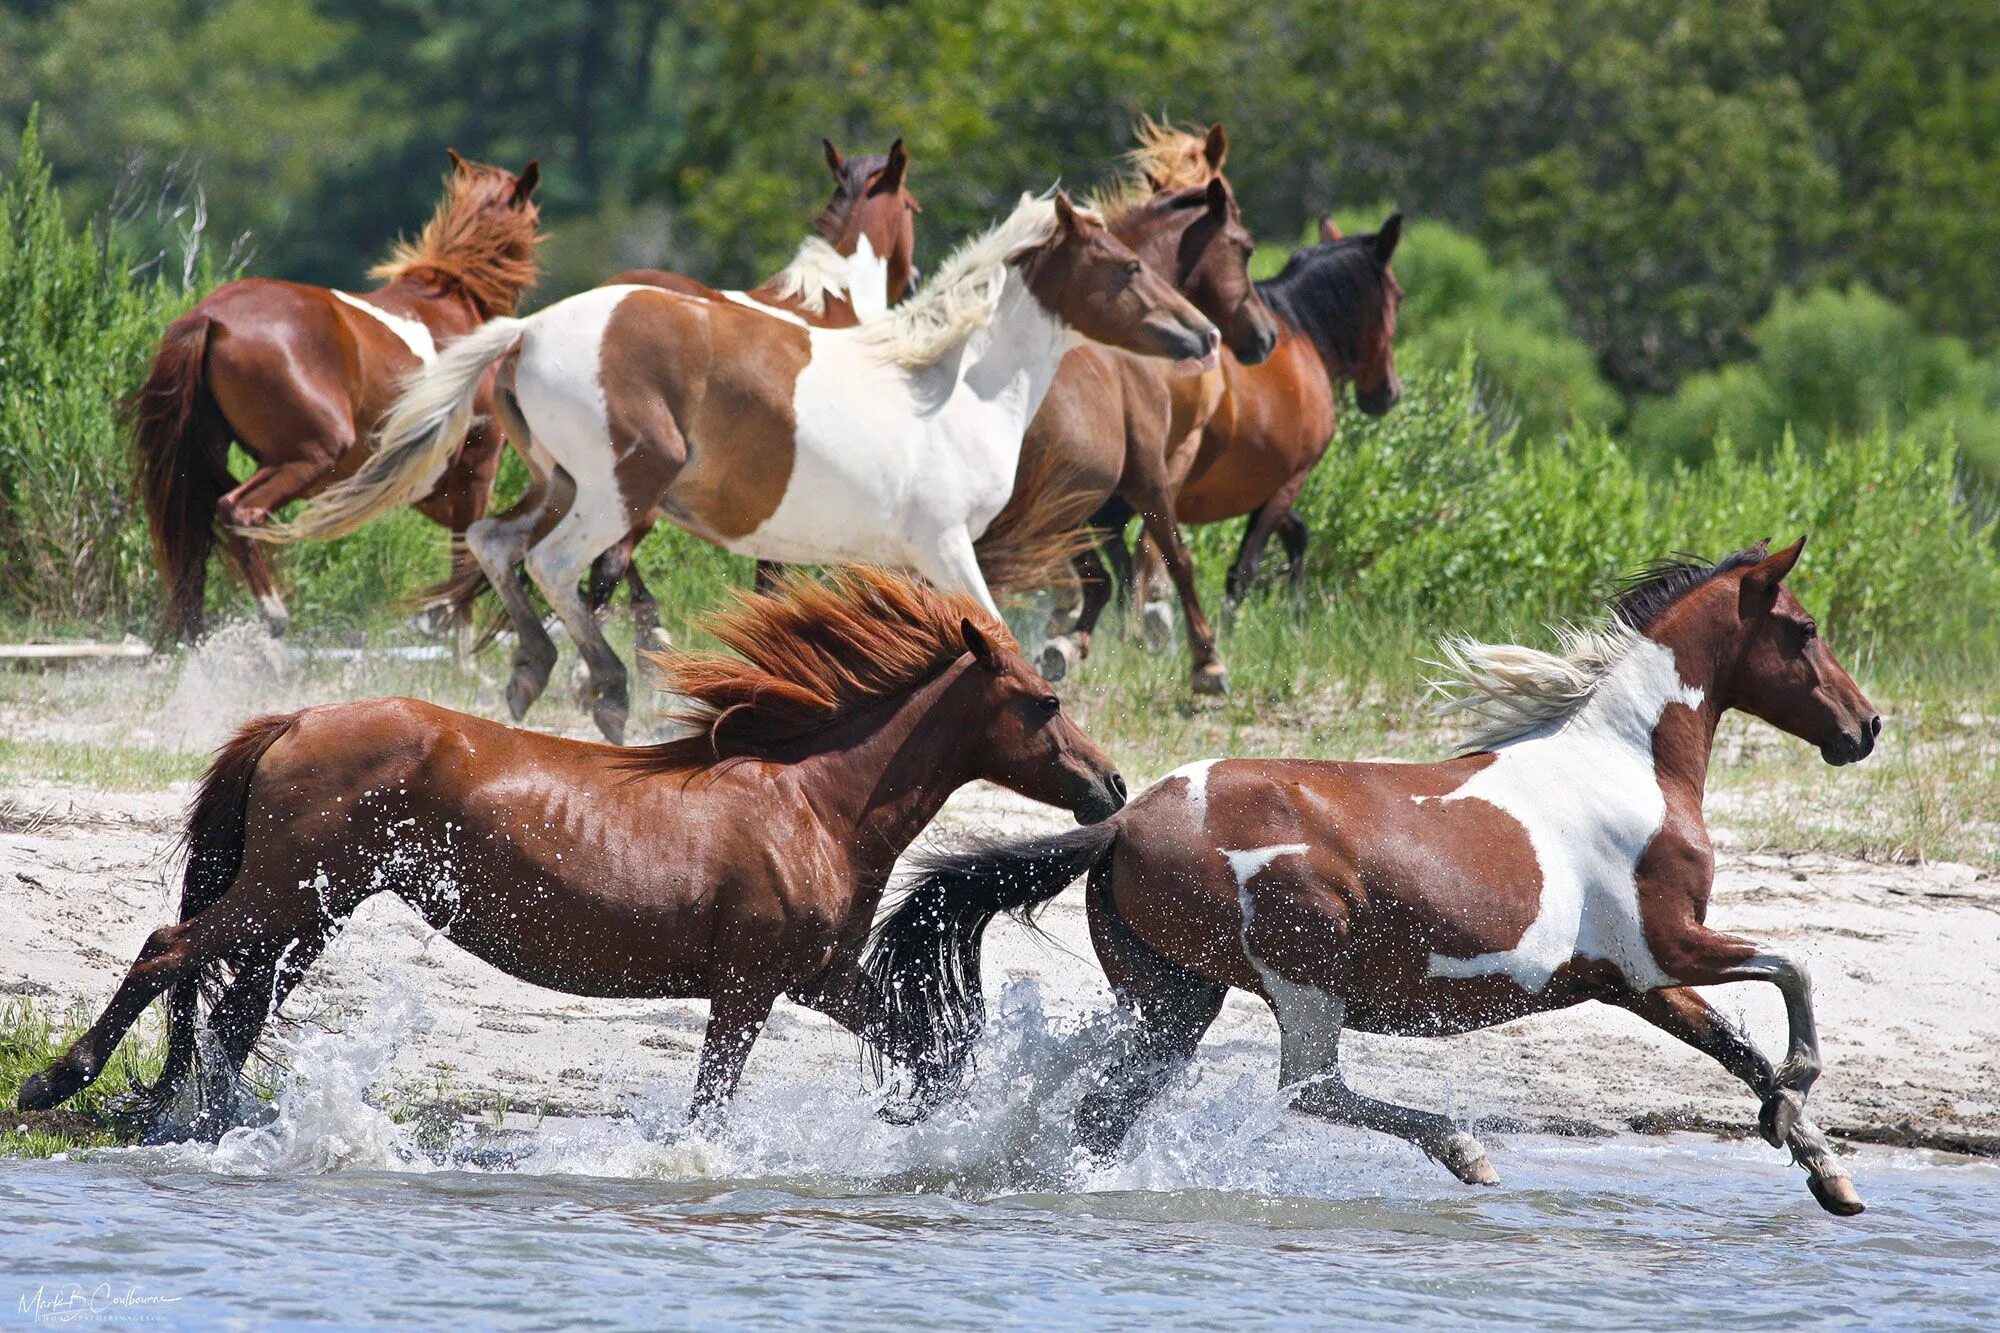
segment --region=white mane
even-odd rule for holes
[[[856,332],[890,362],[909,368],[922,368],[935,362],[960,341],[993,320],[1005,283],[1008,261],[1023,250],[1047,241],[1057,227],[1052,197],[1024,196],[1013,212],[986,233],[963,244],[941,264],[931,281],[900,305],[861,324]]]
[[[792,259],[773,281],[775,299],[796,300],[803,309],[814,314],[823,314],[828,297],[846,297],[849,283],[849,260],[823,239],[815,235],[804,238]]]
[[[1552,626],[1561,650],[1555,654],[1517,645],[1488,644],[1462,637],[1448,637],[1438,644],[1442,661],[1427,663],[1450,672],[1448,677],[1428,682],[1442,698],[1435,711],[1438,716],[1471,715],[1464,746],[1470,751],[1493,748],[1577,712],[1602,680],[1643,640],[1640,633],[1616,618],[1599,627],[1587,630],[1571,625]]]

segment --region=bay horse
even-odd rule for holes
[[[1402,291],[1389,264],[1402,234],[1402,215],[1393,212],[1376,232],[1343,237],[1328,219],[1321,222],[1321,244],[1295,252],[1277,277],[1258,283],[1259,293],[1277,316],[1282,332],[1273,354],[1258,366],[1225,358],[1223,400],[1204,430],[1199,449],[1175,502],[1181,523],[1207,524],[1247,515],[1249,520],[1225,584],[1225,611],[1239,604],[1255,582],[1265,546],[1275,534],[1286,549],[1293,591],[1301,590],[1309,533],[1294,507],[1300,491],[1334,437],[1341,386],[1352,381],[1358,407],[1370,416],[1386,416],[1402,395],[1392,351]]]
[[[543,690],[557,653],[510,569],[519,557],[576,642],[590,677],[584,696],[602,733],[620,741],[627,716],[626,670],[576,588],[587,565],[655,510],[727,550],[789,564],[869,563],[909,568],[994,610],[973,544],[1012,490],[1022,435],[1068,347],[1092,339],[1207,368],[1219,353],[1216,327],[1109,232],[1098,216],[1057,195],[1024,199],[1009,217],[950,257],[930,284],[902,305],[853,329],[809,329],[734,305],[638,286],[600,288],[566,299],[525,320],[497,320],[455,345],[407,391],[383,428],[381,447],[360,472],[305,511],[283,536],[334,536],[430,487],[490,368],[500,368],[496,408],[509,434],[552,457],[572,484],[563,517],[533,546],[491,524],[474,524],[467,541],[509,610],[519,642],[507,696],[517,719]]]
[[[369,454],[372,431],[405,377],[435,361],[439,348],[496,316],[508,316],[536,277],[539,212],[532,198],[540,177],[533,160],[519,173],[469,161],[448,149],[451,166],[440,206],[415,243],[402,243],[370,273],[383,285],[361,294],[272,279],[248,278],[226,283],[168,327],[132,408],[142,495],[166,592],[165,637],[194,638],[202,629],[208,558],[217,537],[249,586],[269,632],[282,635],[289,619],[259,547],[247,534],[263,526],[278,509],[353,473]],[[485,513],[504,440],[490,426],[469,421],[429,486],[407,498],[419,511],[457,536]],[[257,461],[255,473],[238,485],[227,468],[232,439]]]
[[[1115,990],[1136,1021],[1133,1047],[1080,1106],[1076,1130],[1094,1152],[1114,1152],[1145,1106],[1189,1060],[1232,986],[1263,997],[1280,1026],[1280,1082],[1294,1110],[1407,1138],[1469,1184],[1499,1181],[1480,1143],[1445,1117],[1364,1097],[1343,1084],[1336,1055],[1342,1028],[1406,1035],[1450,1035],[1592,1000],[1623,1007],[1717,1060],[1761,1098],[1760,1133],[1790,1151],[1824,1208],[1851,1215],[1863,1204],[1804,1105],[1822,1067],[1806,969],[1794,956],[1705,925],[1714,865],[1701,805],[1715,729],[1725,711],[1738,708],[1818,747],[1828,764],[1849,764],[1870,754],[1882,723],[1783,581],[1801,555],[1803,540],[1773,554],[1764,542],[1719,561],[1665,560],[1624,584],[1600,630],[1565,632],[1563,654],[1447,640],[1443,657],[1460,679],[1447,707],[1475,715],[1471,752],[1437,763],[1206,759],[1175,770],[1102,825],[1074,833],[935,856],[882,928],[865,967],[894,1002],[886,1021],[937,1097],[963,1071],[980,1024],[979,937],[1001,911],[1024,917],[1087,873],[1091,938]],[[1773,983],[1787,1006],[1790,1049],[1777,1067],[1691,987],[1750,980]]]
[[[124,1033],[156,996],[169,995],[169,1052],[147,1102],[164,1117],[192,1072],[196,1090],[231,1086],[266,1023],[362,901],[392,892],[463,948],[521,980],[579,996],[708,998],[712,1006],[692,1101],[698,1115],[726,1104],[776,998],[787,994],[879,1044],[881,1002],[856,967],[892,865],[959,786],[985,779],[1088,820],[1108,817],[1124,802],[1123,780],[1025,661],[1005,628],[974,601],[877,570],[847,570],[823,583],[796,577],[773,596],[746,594],[707,629],[736,654],[658,655],[666,686],[686,698],[686,738],[630,750],[531,733],[406,698],[333,704],[251,722],[220,750],[192,805],[179,922],[154,931],[96,1024],[18,1092],[22,1109],[55,1107],[94,1081]],[[229,1124],[230,1092],[188,1124],[153,1131],[217,1134]],[[219,1054],[221,1069],[195,1070],[205,1052]]]
[[[1193,688],[1200,693],[1226,692],[1226,675],[1212,629],[1201,611],[1194,566],[1174,513],[1174,498],[1225,387],[1219,370],[1200,376],[1177,375],[1164,363],[1108,348],[1089,347],[1067,355],[1022,444],[1021,481],[996,527],[1035,505],[1051,510],[1041,522],[1056,531],[1079,528],[1115,496],[1141,517],[1164,557],[1187,610]],[[1247,272],[1254,245],[1223,170],[1229,143],[1221,123],[1200,136],[1142,120],[1135,176],[1094,202],[1123,240],[1164,274],[1221,328],[1229,354],[1246,365],[1264,361],[1278,339],[1278,326]],[[1052,638],[1038,665],[1056,680],[1086,651],[1096,612],[1088,608],[1104,569],[1088,548],[1074,559],[1087,601],[1079,635]],[[1053,500],[1023,483],[1045,469],[1061,472],[1060,497]],[[1192,205],[1202,210],[1176,228],[1163,228]]]
[[[906,185],[910,155],[899,137],[884,155],[844,155],[831,141],[822,139],[823,153],[835,190],[788,264],[764,283],[745,291],[717,290],[685,275],[657,269],[628,269],[601,285],[648,285],[707,299],[733,302],[816,327],[849,327],[903,300],[916,276],[914,216],[922,209]],[[657,601],[645,584],[633,556],[657,518],[649,516],[592,565],[587,596],[592,610],[602,612],[621,580],[628,586],[637,642],[653,642],[658,625]],[[524,453],[532,478],[526,494],[495,522],[511,525],[527,524],[538,540],[561,516],[546,500],[552,462]],[[433,591],[461,619],[489,586],[477,561],[468,561],[452,581]],[[767,585],[776,569],[759,569]]]

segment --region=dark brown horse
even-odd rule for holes
[[[270,632],[283,633],[288,617],[257,542],[247,537],[281,507],[352,473],[371,451],[371,432],[405,378],[433,360],[439,348],[496,315],[508,315],[536,276],[538,163],[530,162],[519,174],[467,161],[454,152],[444,200],[415,244],[403,244],[371,274],[384,285],[360,295],[271,279],[242,279],[219,288],[168,328],[132,407],[144,498],[167,598],[164,629],[167,637],[193,637],[201,631],[209,554],[217,536],[253,592]],[[448,468],[414,507],[458,536],[485,513],[503,439],[484,423],[473,428]],[[227,468],[232,439],[257,461],[257,471],[239,486]]]
[[[1472,753],[1434,764],[1209,759],[1176,770],[1102,825],[1081,832],[936,858],[886,924],[866,967],[894,1001],[888,1024],[936,1093],[963,1067],[981,1021],[979,938],[1000,911],[1024,916],[1087,872],[1091,935],[1114,988],[1136,1017],[1136,1046],[1081,1106],[1078,1133],[1097,1152],[1114,1151],[1148,1102],[1191,1057],[1231,986],[1262,996],[1281,1032],[1281,1082],[1295,1110],[1408,1138],[1468,1183],[1498,1183],[1481,1145],[1447,1118],[1363,1097],[1343,1084],[1336,1053],[1342,1028],[1415,1036],[1459,1033],[1595,999],[1625,1008],[1718,1060],[1761,1097],[1760,1132],[1790,1150],[1829,1211],[1859,1213],[1861,1201],[1803,1105],[1822,1067],[1806,972],[1793,956],[1705,925],[1714,864],[1701,806],[1715,729],[1725,711],[1739,708],[1817,746],[1829,764],[1853,763],[1872,751],[1881,721],[1784,584],[1804,540],[1772,555],[1762,543],[1719,562],[1665,561],[1627,584],[1600,631],[1568,633],[1562,655],[1449,640],[1444,653],[1461,680],[1451,706],[1477,716]],[[1690,987],[1749,980],[1770,981],[1786,1000],[1791,1043],[1777,1068]]]
[[[170,1050],[151,1101],[164,1110],[204,1049],[220,1052],[225,1087],[280,1004],[359,903],[392,891],[462,946],[513,976],[584,996],[709,998],[713,1005],[694,1095],[697,1111],[726,1103],[776,997],[785,994],[877,1039],[881,1005],[856,966],[891,866],[957,788],[981,778],[1096,820],[1123,804],[1123,781],[1019,654],[1007,631],[969,598],[942,594],[891,574],[853,569],[824,584],[800,579],[712,620],[709,631],[743,656],[662,655],[665,684],[689,700],[689,738],[632,752],[526,732],[406,699],[331,705],[249,723],[218,755],[191,810],[180,922],[154,932],[96,1025],[19,1092],[23,1109],[54,1107],[93,1081],[125,1031],[157,995],[170,994]],[[222,987],[206,1019],[213,1042],[197,1042],[198,1002],[205,983]]]
[[[1386,414],[1400,398],[1401,386],[1394,367],[1393,344],[1401,292],[1389,264],[1401,235],[1402,215],[1393,213],[1377,232],[1344,238],[1328,223],[1322,223],[1322,244],[1296,252],[1278,276],[1258,284],[1260,294],[1278,317],[1283,332],[1272,355],[1256,367],[1225,357],[1223,401],[1204,431],[1201,446],[1176,499],[1176,513],[1183,523],[1208,524],[1248,514],[1245,533],[1226,583],[1225,608],[1238,604],[1255,581],[1264,547],[1275,533],[1287,551],[1293,588],[1299,587],[1309,533],[1293,509],[1299,493],[1334,436],[1341,385],[1352,381],[1359,408],[1374,417]]]
[[[1068,355],[1023,442],[1019,476],[1025,481],[1053,468],[1061,469],[1063,499],[1056,503],[1021,485],[997,524],[1021,521],[1018,512],[1033,504],[1050,507],[1042,522],[1057,530],[1079,527],[1114,496],[1123,506],[1119,526],[1136,511],[1163,554],[1187,612],[1193,687],[1200,693],[1226,690],[1226,676],[1211,627],[1201,611],[1193,563],[1174,513],[1174,499],[1224,388],[1219,370],[1196,376],[1107,348],[1081,348]],[[1247,365],[1262,362],[1278,339],[1278,327],[1249,276],[1247,262],[1254,248],[1223,170],[1229,142],[1220,123],[1201,137],[1144,121],[1135,182],[1100,204],[1113,231],[1217,324],[1232,355]],[[1074,638],[1058,636],[1044,652],[1041,667],[1054,680],[1082,655],[1110,586],[1095,552],[1087,550],[1075,560],[1086,598]]]

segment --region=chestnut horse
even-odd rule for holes
[[[1218,330],[1109,232],[1099,218],[1057,196],[1023,200],[1011,216],[949,258],[931,284],[903,305],[854,329],[808,329],[733,305],[637,286],[593,289],[523,319],[495,321],[453,347],[407,391],[383,429],[381,448],[358,474],[308,508],[284,535],[336,535],[428,488],[468,419],[488,368],[500,367],[498,409],[510,435],[553,458],[574,488],[561,521],[525,553],[530,574],[575,640],[591,677],[584,695],[603,734],[621,740],[627,713],[626,670],[576,588],[587,565],[656,510],[727,550],[784,563],[885,563],[913,569],[994,609],[973,545],[1012,490],[1022,435],[1067,348],[1087,338],[1207,366],[1218,356]],[[494,540],[496,524],[476,524],[467,539],[509,610],[519,642],[507,700],[518,718],[544,689],[557,652],[510,572],[525,543]]]
[[[1295,1110],[1407,1138],[1469,1183],[1498,1183],[1481,1145],[1443,1116],[1383,1103],[1346,1088],[1336,1058],[1341,1029],[1413,1035],[1455,1034],[1593,999],[1626,1008],[1719,1061],[1761,1097],[1760,1132],[1806,1168],[1813,1194],[1834,1213],[1861,1212],[1859,1196],[1803,1108],[1821,1065],[1806,970],[1793,956],[1705,925],[1714,864],[1701,806],[1715,729],[1724,711],[1737,707],[1817,746],[1829,764],[1848,764],[1871,753],[1881,721],[1783,583],[1804,545],[1769,554],[1762,543],[1719,562],[1663,561],[1624,586],[1603,629],[1564,634],[1564,655],[1451,640],[1444,653],[1461,680],[1447,707],[1477,715],[1473,752],[1439,763],[1206,760],[1175,770],[1105,824],[1083,832],[936,857],[883,928],[866,968],[896,1004],[886,1021],[935,1094],[963,1068],[981,1021],[979,935],[1000,911],[1025,916],[1087,872],[1091,935],[1114,988],[1136,1019],[1135,1046],[1079,1108],[1079,1137],[1097,1152],[1114,1151],[1151,1098],[1189,1061],[1232,985],[1264,997],[1280,1025],[1280,1080]],[[1790,1051],[1777,1067],[1690,987],[1748,980],[1772,982],[1787,1005]]]
[[[224,284],[167,329],[132,408],[145,504],[167,596],[166,637],[194,637],[201,631],[209,554],[217,536],[249,586],[270,632],[281,635],[289,618],[257,544],[247,537],[281,507],[354,472],[370,451],[372,430],[404,378],[436,360],[438,348],[497,315],[508,315],[536,276],[538,163],[530,162],[518,175],[450,154],[445,198],[415,244],[402,244],[371,273],[384,285],[360,295],[272,279],[244,279]],[[504,440],[487,425],[469,423],[425,492],[408,497],[418,510],[458,536],[485,512]],[[238,486],[227,468],[232,439],[257,461],[253,476]]]
[[[526,732],[405,698],[329,705],[252,722],[221,750],[192,804],[180,920],[153,933],[98,1022],[19,1092],[22,1109],[54,1107],[89,1084],[148,1002],[170,994],[170,1049],[149,1099],[155,1116],[167,1114],[202,1051],[222,1057],[196,1084],[229,1088],[265,1024],[359,904],[392,891],[462,947],[518,978],[575,995],[710,999],[712,1007],[693,1100],[697,1113],[725,1104],[776,998],[785,993],[879,1043],[881,1003],[856,967],[892,865],[958,787],[983,778],[1091,821],[1118,810],[1125,787],[1107,758],[1066,716],[1001,624],[975,602],[878,571],[850,570],[825,584],[799,579],[713,619],[709,632],[742,655],[660,655],[666,686],[688,699],[688,738],[630,751]],[[230,1121],[229,1095],[193,1124],[155,1131],[218,1134]],[[198,1040],[198,1003],[206,987],[215,997]]]
[[[885,155],[843,155],[830,141],[822,140],[825,161],[835,183],[834,193],[788,265],[765,283],[747,291],[719,291],[683,275],[654,268],[621,272],[604,285],[647,285],[714,300],[730,301],[817,327],[849,327],[902,300],[915,276],[914,217],[922,209],[907,189],[908,153],[899,137]],[[649,643],[658,627],[658,608],[632,557],[656,520],[651,515],[594,563],[589,580],[589,603],[594,611],[603,610],[621,579],[628,586],[637,642]],[[561,517],[545,500],[550,477],[535,475],[526,494],[495,522],[517,525],[530,515],[537,539]],[[490,587],[477,563],[470,561],[451,583],[437,590],[458,618],[469,613],[474,600]],[[550,461],[527,456],[531,473],[547,474]]]
[[[1060,500],[1050,501],[1020,482],[998,526],[1035,504],[1052,510],[1040,521],[1055,531],[1079,528],[1114,495],[1139,514],[1165,557],[1186,609],[1195,691],[1225,691],[1226,676],[1211,628],[1201,611],[1192,560],[1174,515],[1174,497],[1224,388],[1220,372],[1177,376],[1170,366],[1107,348],[1080,348],[1067,357],[1022,444],[1022,483],[1047,467],[1061,471]],[[1278,338],[1278,327],[1249,276],[1247,264],[1254,248],[1223,170],[1229,142],[1220,123],[1199,137],[1145,120],[1134,180],[1097,202],[1116,232],[1218,324],[1231,355],[1248,365],[1263,361]],[[1039,664],[1050,679],[1058,679],[1085,650],[1096,612],[1087,605],[1104,579],[1102,564],[1088,548],[1074,560],[1087,591],[1080,637],[1052,639]],[[1193,205],[1201,210],[1178,226],[1164,227]]]

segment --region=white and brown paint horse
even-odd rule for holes
[[[1216,327],[1088,213],[1061,196],[1023,201],[1011,216],[949,258],[931,284],[903,305],[854,329],[808,329],[738,306],[638,286],[601,288],[565,300],[528,319],[497,322],[452,348],[397,404],[370,465],[299,518],[293,531],[314,536],[343,532],[426,488],[470,415],[482,376],[499,366],[498,413],[511,434],[546,452],[574,488],[562,519],[525,553],[529,572],[576,641],[591,676],[586,695],[601,731],[620,740],[627,712],[626,672],[576,588],[593,560],[656,509],[695,534],[738,553],[786,563],[871,563],[907,568],[993,607],[973,544],[1012,492],[1022,436],[1068,348],[1088,339],[1212,367],[1221,341]],[[520,641],[507,699],[518,717],[543,690],[557,654],[509,569],[523,553],[476,526],[467,540],[507,605]]]
[[[812,327],[845,328],[882,313],[906,296],[915,278],[915,217],[922,209],[908,187],[909,154],[899,137],[885,154],[842,154],[831,141],[822,140],[824,159],[834,182],[833,194],[786,266],[765,282],[748,290],[718,290],[683,274],[657,269],[632,269],[613,276],[604,286],[647,285],[712,300],[731,302]],[[628,587],[637,642],[653,642],[658,626],[658,607],[633,558],[656,519],[652,515],[594,562],[588,584],[592,610],[602,611],[621,579]],[[527,527],[537,540],[561,518],[561,509],[546,502],[554,464],[531,448],[522,451],[533,478],[525,495],[496,521],[502,529]],[[455,620],[468,617],[478,596],[491,589],[479,564],[471,562],[436,592]],[[759,567],[765,585],[770,572]]]
[[[1701,805],[1715,730],[1724,712],[1739,708],[1817,746],[1829,764],[1853,763],[1872,751],[1881,721],[1784,584],[1805,543],[1769,555],[1762,543],[1719,562],[1664,562],[1628,584],[1600,632],[1567,634],[1564,655],[1454,641],[1445,648],[1460,689],[1449,705],[1477,715],[1476,752],[1432,764],[1210,759],[1176,770],[1095,831],[936,857],[883,929],[868,966],[897,1003],[899,1049],[930,1049],[931,1090],[950,1087],[980,1026],[979,933],[1002,910],[1024,915],[1086,872],[1092,938],[1116,992],[1137,1015],[1136,1046],[1080,1108],[1079,1135],[1098,1152],[1115,1149],[1147,1103],[1190,1058],[1232,986],[1263,996],[1281,1028],[1281,1082],[1296,1110],[1408,1138],[1468,1183],[1498,1183],[1482,1146],[1447,1118],[1367,1098],[1344,1085],[1336,1058],[1342,1028],[1410,1035],[1455,1034],[1594,999],[1626,1008],[1719,1061],[1761,1097],[1760,1132],[1806,1169],[1814,1196],[1834,1213],[1861,1212],[1860,1199],[1803,1105],[1822,1068],[1806,970],[1794,956],[1705,924],[1714,867]],[[1787,1006],[1790,1049],[1777,1067],[1691,987],[1754,980],[1775,984]]]

